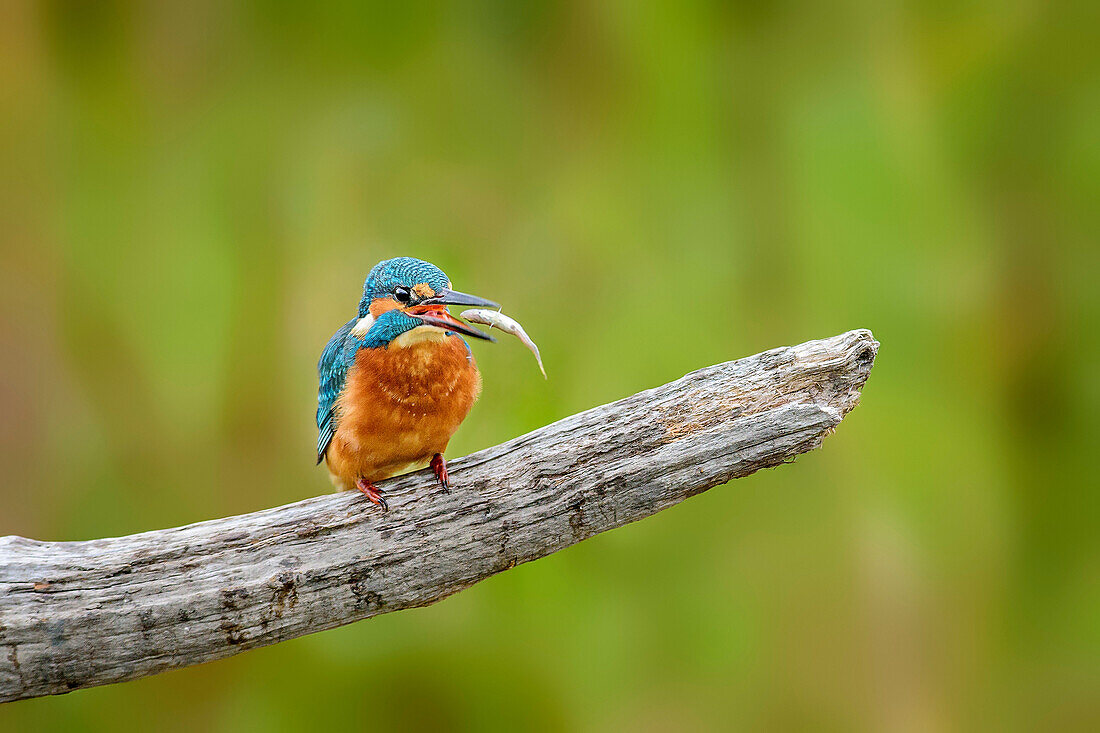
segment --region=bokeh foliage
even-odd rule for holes
[[[296,730],[314,727],[564,729],[1095,730],[1100,721],[1100,561],[1096,486],[1100,160],[1100,16],[1096,2],[838,3],[564,2],[234,3],[6,3],[0,28],[0,462],[0,533],[72,540],[129,533],[275,506],[329,489],[313,458],[316,358],[329,335],[353,313],[365,272],[380,258],[408,253],[440,264],[459,288],[501,301],[542,346],[549,382],[516,342],[476,346],[486,390],[450,451],[457,456],[718,361],[865,326],[884,344],[861,405],[820,451],[488,581],[431,608],[386,616],[201,667],[0,709],[0,730]]]

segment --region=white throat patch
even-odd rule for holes
[[[368,315],[358,320],[350,331],[351,335],[363,341],[374,322],[374,317],[368,314]]]

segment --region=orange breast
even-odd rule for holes
[[[396,341],[386,348],[361,349],[347,376],[344,390],[337,404],[338,429],[326,453],[328,467],[339,489],[352,489],[360,476],[372,481],[380,480],[428,463],[435,454],[444,452],[451,437],[468,413],[480,391],[481,383],[477,367],[464,342],[458,337],[429,334],[430,338],[414,340],[402,347]]]

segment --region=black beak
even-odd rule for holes
[[[448,289],[443,289],[432,297],[419,302],[422,304],[436,304],[468,306],[490,308],[500,308],[499,304],[479,297]]]

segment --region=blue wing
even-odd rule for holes
[[[336,332],[325,347],[318,364],[319,387],[316,420],[319,433],[317,445],[317,464],[321,462],[337,428],[337,419],[335,413],[336,401],[343,389],[349,366],[354,362],[355,354],[362,342],[349,334],[358,319],[352,319]]]

